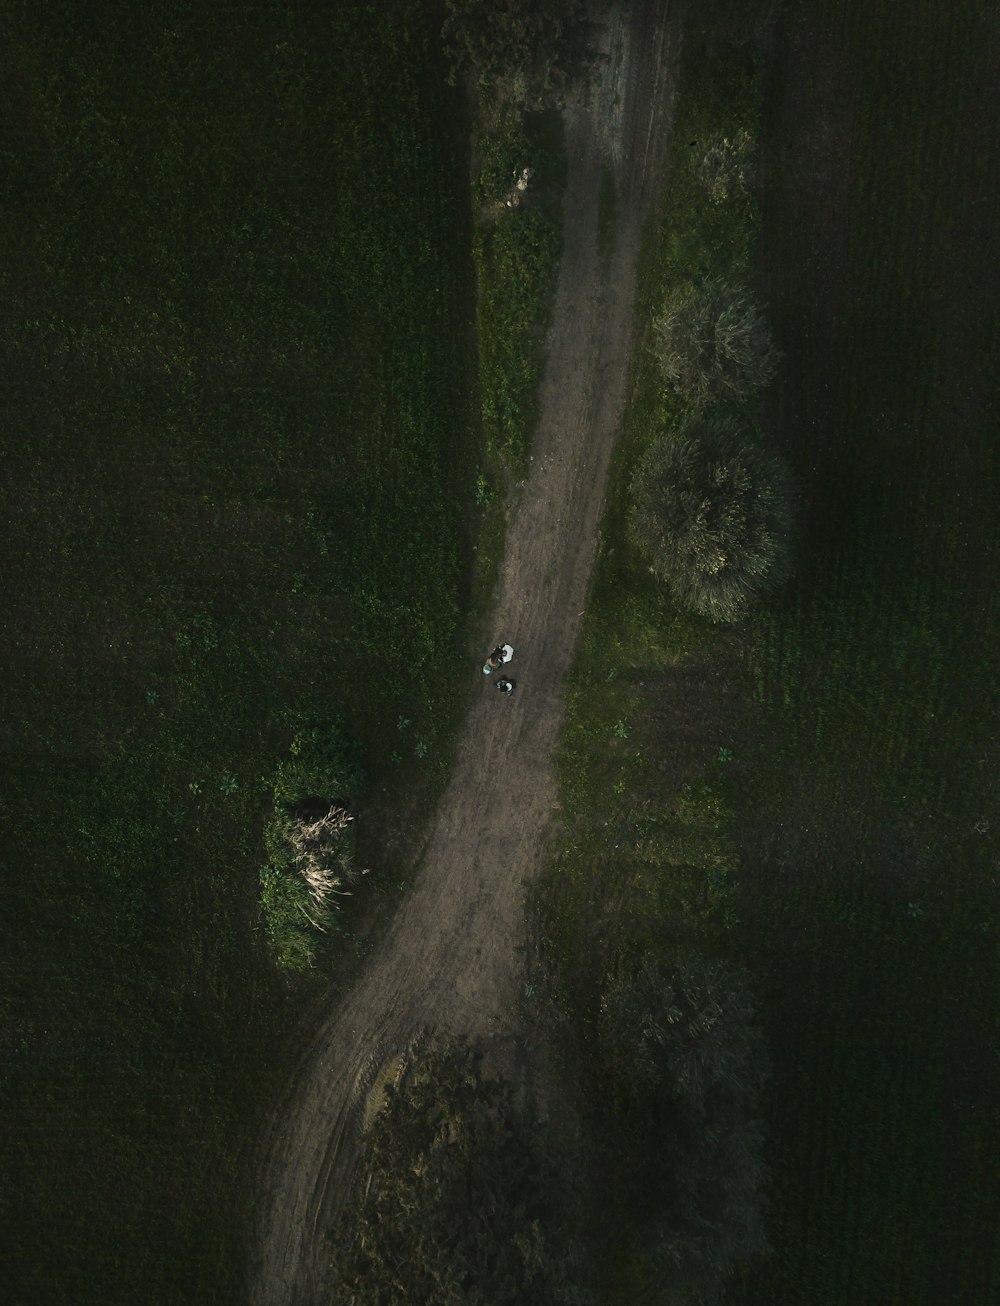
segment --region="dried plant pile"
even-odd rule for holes
[[[342,837],[354,818],[341,806],[334,805],[324,815],[312,820],[299,816],[287,822],[284,828],[284,836],[291,854],[292,868],[307,885],[312,902],[320,913],[328,910],[334,897],[348,894],[343,885],[357,879],[351,855]]]

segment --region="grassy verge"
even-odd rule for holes
[[[236,11],[166,1],[153,6],[10,5],[4,20],[3,77],[17,92],[1,121],[5,315],[0,331],[6,560],[2,657],[5,910],[3,1041],[5,1287],[12,1301],[230,1301],[240,1297],[243,1147],[277,1079],[276,1046],[290,1021],[286,995],[267,955],[260,911],[263,826],[273,808],[276,775],[296,733],[336,721],[353,742],[372,796],[359,834],[362,865],[393,833],[373,829],[383,790],[431,795],[444,775],[462,657],[479,416],[471,409],[467,167],[460,101],[445,91],[434,24],[411,6],[252,6]]]
[[[565,170],[561,139],[561,120],[556,112],[524,113],[508,105],[480,106],[475,127],[473,201],[477,222],[473,243],[479,290],[478,317],[484,434],[490,459],[484,475],[491,484],[505,475],[516,481],[526,474],[528,449],[538,410],[538,397],[544,361],[544,345],[561,247],[561,199]],[[519,192],[515,183],[526,167],[532,170],[526,189]]]
[[[636,464],[665,418],[685,415],[684,401],[664,389],[653,354],[641,348],[635,359],[629,403],[613,459],[599,555],[568,698],[567,723],[560,751],[560,782],[571,838],[542,891],[544,929],[551,938],[565,933],[565,946],[558,950],[586,990],[591,987],[578,929],[600,899],[612,915],[620,908],[619,888],[631,878],[640,826],[672,814],[652,843],[676,840],[678,865],[684,862],[688,838],[693,867],[727,860],[712,842],[726,827],[726,805],[718,785],[732,754],[732,707],[723,681],[717,712],[704,700],[693,708],[688,736],[679,748],[666,743],[682,684],[706,686],[731,662],[735,641],[673,603],[626,540],[627,487]],[[667,290],[701,274],[720,273],[737,279],[747,269],[756,218],[749,202],[716,206],[697,177],[691,142],[725,129],[733,121],[754,123],[758,89],[753,73],[722,60],[713,78],[703,75],[691,60],[683,69],[667,187],[659,221],[644,248],[639,310],[647,329]],[[680,930],[689,908],[694,919],[704,914],[670,874],[663,872],[633,921],[628,914],[605,943],[612,951],[628,944],[629,934],[644,916],[653,932],[670,918]],[[704,739],[696,738],[697,713],[703,712]]]
[[[575,1076],[585,1075],[584,1110],[596,1135],[596,1181],[603,1195],[591,1234],[601,1250],[601,1301],[653,1301],[667,1279],[679,1295],[701,1281],[690,1252],[695,1240],[679,1249],[677,1263],[665,1268],[659,1236],[683,1201],[650,1188],[644,1205],[635,1194],[650,1177],[634,1157],[635,1131],[669,1168],[677,1161],[676,1140],[657,1142],[660,1123],[628,1101],[630,1089],[616,1088],[618,1106],[607,1105],[608,1074],[594,1071],[608,1053],[597,1033],[607,1022],[608,994],[642,970],[671,969],[694,948],[716,959],[735,951],[737,868],[731,789],[746,763],[748,710],[741,641],[677,606],[628,543],[625,532],[628,486],[637,462],[667,421],[683,419],[688,410],[677,394],[665,392],[653,354],[641,347],[635,360],[623,430],[613,457],[600,549],[567,701],[567,718],[557,764],[565,818],[535,901],[535,920],[550,996],[571,1021],[566,1053]],[[745,193],[715,203],[698,171],[705,143],[726,132],[757,128],[759,77],[743,55],[722,51],[709,62],[692,55],[682,67],[674,133],[659,221],[649,233],[641,259],[639,312],[647,330],[669,289],[711,274],[738,281],[747,278],[757,221],[756,207]],[[614,191],[604,187],[602,210],[611,222]],[[684,1165],[700,1176],[703,1157],[687,1157]],[[752,1192],[743,1216],[757,1200]],[[728,1255],[718,1244],[720,1265]]]

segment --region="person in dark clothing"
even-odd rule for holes
[[[499,677],[494,683],[497,688],[502,692],[508,695],[512,694],[516,686],[516,682],[506,677]]]

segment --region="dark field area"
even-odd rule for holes
[[[357,792],[358,863],[376,868],[324,945],[323,973],[347,983],[380,896],[399,891],[408,814],[433,809],[458,714],[477,521],[492,532],[477,567],[488,580],[500,549],[502,483],[524,470],[558,240],[560,144],[554,120],[480,122],[472,228],[464,100],[444,85],[436,12],[411,4],[10,3],[0,6],[0,562],[0,820],[3,826],[0,980],[0,1298],[24,1306],[241,1301],[249,1152],[294,1052],[294,1023],[313,989],[278,975],[265,943],[260,878],[277,774],[293,743],[336,723]],[[791,464],[801,493],[795,578],[747,625],[721,629],[679,607],[626,540],[631,473],[651,440],[691,411],[639,348],[557,762],[564,817],[537,892],[524,1028],[565,1077],[552,1135],[571,1134],[572,1187],[599,1301],[627,1306],[702,1295],[744,1306],[986,1306],[1000,1302],[1000,735],[998,553],[1000,534],[1000,121],[995,114],[1000,24],[988,0],[791,0],[759,60],[705,19],[687,33],[662,210],[639,276],[643,329],[676,285],[714,276],[755,287],[782,353],[777,379],[739,415]],[[685,1115],[676,1082],[633,1097],[630,1029],[648,1035],[637,975],[658,1001],[681,981],[732,1004],[710,1040],[711,1091]],[[743,130],[759,144],[748,188],[713,201],[697,171],[707,141]],[[537,191],[514,227],[483,217],[528,152],[538,154]],[[601,193],[601,241],[608,248],[617,204],[609,174]],[[472,254],[479,258],[478,354]]]
[[[845,1302],[977,1306],[998,1300],[1000,1069],[1000,813],[996,799],[1000,743],[996,658],[1000,619],[995,580],[998,532],[998,263],[1000,133],[993,111],[1000,42],[995,11],[986,4],[831,3],[792,9],[781,23],[766,96],[762,280],[785,356],[765,421],[801,480],[803,499],[799,578],[757,630],[750,660],[761,726],[743,793],[752,812],[741,897],[746,954],[756,974],[776,1065],[769,1119],[774,1176],[774,1256],[736,1297],[742,1302],[840,1306]]]
[[[0,387],[4,580],[0,642],[0,811],[5,832],[0,1079],[4,1117],[3,1300],[27,1303],[227,1301],[239,1296],[243,1148],[272,1089],[286,997],[265,953],[259,911],[261,835],[275,769],[297,729],[339,720],[373,789],[406,772],[426,793],[441,777],[450,723],[449,679],[459,657],[478,437],[472,348],[466,132],[459,95],[444,86],[435,16],[412,4],[190,6],[177,4],[5,4],[0,17]],[[373,837],[360,821],[361,858],[372,856]]]

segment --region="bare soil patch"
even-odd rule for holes
[[[432,1028],[473,1035],[496,1035],[510,1028],[524,965],[524,901],[557,800],[551,760],[563,711],[563,682],[570,665],[592,568],[609,457],[622,412],[633,338],[635,271],[643,227],[654,201],[672,107],[671,89],[680,33],[660,0],[637,0],[608,14],[603,32],[608,58],[587,100],[566,109],[567,176],[563,258],[553,315],[531,472],[512,503],[493,630],[515,646],[516,694],[504,698],[475,667],[483,689],[465,724],[452,781],[431,824],[421,871],[356,987],[322,1022],[263,1144],[259,1178],[259,1220],[250,1269],[250,1299],[263,1306],[324,1301],[324,1231],[346,1198],[361,1154],[360,1127],[370,1087],[421,1031]],[[602,260],[597,245],[602,170],[612,167],[619,196],[611,253]]]

